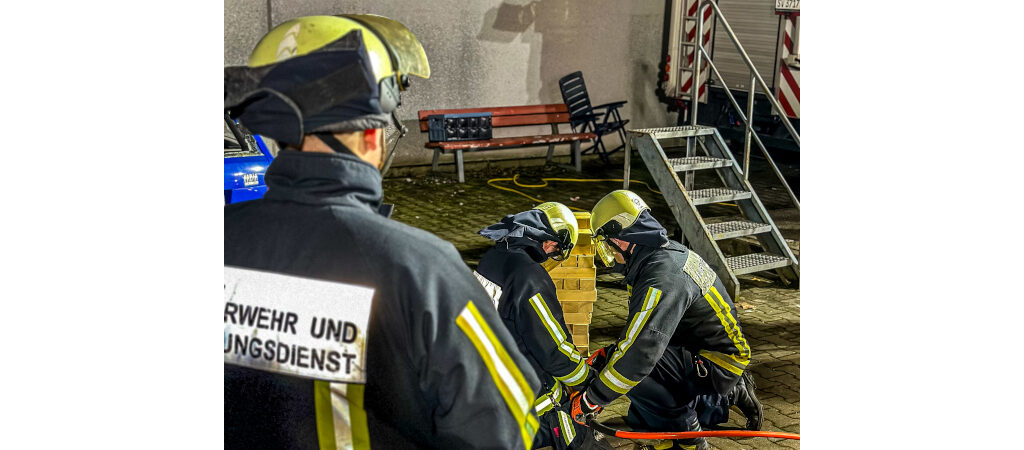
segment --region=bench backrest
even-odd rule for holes
[[[418,112],[419,123],[421,132],[428,132],[428,116],[438,114],[454,114],[488,112],[492,113],[492,127],[502,127],[532,125],[538,125],[569,122],[569,115],[567,105],[561,104],[529,105],[505,107],[475,108],[431,110],[422,110]]]

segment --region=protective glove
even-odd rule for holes
[[[585,392],[578,391],[572,393],[569,400],[570,408],[570,415],[575,422],[586,426],[590,420],[594,419],[603,409],[601,406],[590,403],[586,398]]]
[[[611,345],[601,348],[591,354],[591,356],[586,361],[589,366],[599,373],[607,363],[608,359],[615,349],[615,344],[611,344]]]

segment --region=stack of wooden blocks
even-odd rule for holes
[[[565,322],[572,336],[573,343],[583,356],[589,356],[589,331],[594,305],[597,299],[596,288],[595,248],[591,239],[590,224],[590,212],[576,212],[575,214],[579,227],[578,241],[567,259],[548,272],[555,285],[558,298],[561,305]]]

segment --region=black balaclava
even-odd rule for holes
[[[541,263],[553,255],[543,253],[542,243],[548,240],[559,242],[559,239],[542,211],[534,209],[506,216],[499,222],[477,232],[481,235],[497,242],[505,242],[511,246],[521,246],[526,248],[528,253],[534,261]]]
[[[667,232],[663,226],[651,215],[650,210],[644,210],[638,216],[637,220],[630,226],[608,237],[615,238],[630,243],[629,247],[624,251],[620,249],[616,245],[609,243],[612,248],[620,253],[628,264],[630,260],[631,252],[637,245],[654,248],[658,248],[663,246],[668,243]],[[620,264],[616,264],[616,269],[620,270],[624,268],[619,268]]]

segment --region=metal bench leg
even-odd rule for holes
[[[437,172],[438,170],[438,165],[439,157],[441,150],[439,149],[435,149],[434,151],[432,163],[432,172]]]
[[[460,150],[456,150],[456,161],[458,177],[458,183],[464,183],[464,179],[463,156],[463,152],[460,148]]]
[[[580,141],[577,140],[572,142],[571,146],[573,154],[574,159],[574,163],[575,169],[577,173],[582,173],[582,166],[581,159],[582,161],[580,146]]]
[[[549,144],[546,162],[547,164],[551,163],[553,159],[553,155],[555,147],[555,144]],[[552,134],[558,134],[558,125],[555,123],[551,123]]]

